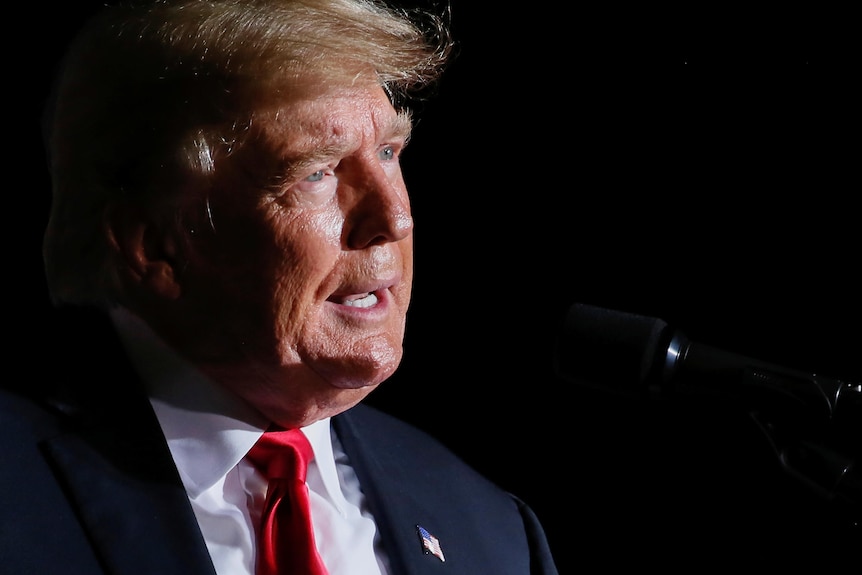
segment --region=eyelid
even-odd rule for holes
[[[407,145],[407,139],[398,139],[389,141],[381,145],[378,149],[378,153],[379,153],[388,148],[392,149],[395,157],[399,157]]]
[[[333,165],[333,160],[331,157],[319,156],[317,157],[311,157],[289,162],[286,171],[286,175],[297,178],[303,178],[307,175],[320,170],[331,169]]]
[[[332,173],[337,165],[337,161],[324,157],[317,157],[313,158],[306,158],[296,161],[288,162],[281,177],[282,181],[291,185],[299,182],[306,181],[317,172]]]

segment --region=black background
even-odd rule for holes
[[[402,369],[368,399],[437,435],[484,473],[531,504],[545,524],[562,574],[593,565],[695,568],[714,564],[784,567],[807,559],[827,567],[861,534],[842,511],[782,469],[765,436],[744,410],[707,402],[628,400],[564,381],[552,373],[553,339],[565,308],[577,301],[663,318],[700,342],[806,372],[862,381],[862,305],[859,300],[859,94],[851,78],[860,71],[846,31],[847,15],[808,5],[763,9],[706,3],[695,9],[566,9],[544,5],[480,8],[478,2],[453,0],[452,23],[460,51],[434,98],[419,108],[419,123],[403,161],[416,220],[416,282]],[[40,325],[26,309],[46,309],[39,249],[50,190],[38,135],[38,116],[54,64],[71,30],[96,3],[90,0],[47,12],[28,7],[19,36],[7,36],[7,148],[7,290],[13,338],[23,351],[40,340]]]

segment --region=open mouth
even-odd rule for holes
[[[375,293],[370,292],[363,294],[357,294],[335,298],[331,299],[336,303],[350,307],[363,308],[368,308],[378,304],[379,299]]]

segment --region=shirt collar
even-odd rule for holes
[[[111,316],[133,364],[147,387],[150,399],[187,493],[193,498],[211,487],[239,463],[269,425],[268,421],[229,391],[209,378],[177,354],[154,333],[145,322],[127,310],[117,308],[111,311]],[[326,491],[331,502],[341,510],[344,506],[344,500],[339,487],[329,417],[302,428],[312,446],[315,457],[309,469],[309,482],[315,482]]]

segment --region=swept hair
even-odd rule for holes
[[[127,0],[105,7],[86,22],[65,53],[44,118],[45,140],[52,180],[53,201],[43,248],[48,289],[54,302],[105,303],[115,298],[119,289],[115,260],[104,229],[106,212],[120,203],[131,203],[166,219],[179,217],[191,187],[204,185],[219,155],[241,146],[249,125],[277,112],[279,104],[324,91],[329,87],[371,82],[383,85],[396,107],[406,109],[434,86],[453,50],[446,13],[395,8],[377,0]]]

